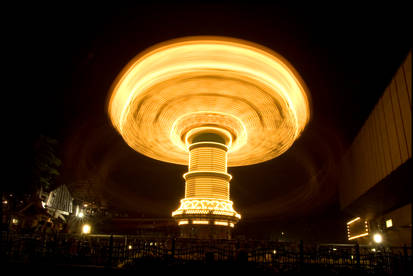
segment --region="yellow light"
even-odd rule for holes
[[[194,224],[209,224],[209,221],[207,220],[195,220],[191,222]]]
[[[224,221],[214,221],[214,224],[217,225],[228,226],[228,222]]]
[[[18,224],[19,220],[15,218],[12,219],[12,224],[16,224],[14,225]]]
[[[239,166],[259,163],[277,157],[288,149],[302,132],[310,117],[309,94],[304,82],[289,62],[273,51],[262,46],[246,41],[223,37],[188,37],[156,45],[138,56],[125,67],[113,84],[108,106],[109,117],[128,145],[137,151],[152,158],[178,164],[187,164],[188,158],[185,142],[186,133],[197,127],[212,126],[228,131],[232,137],[232,144],[228,154],[228,166]]]
[[[379,243],[383,242],[382,241],[382,235],[378,233],[377,233],[375,234],[374,234],[373,238],[374,242]]]
[[[132,249],[132,245],[128,245],[128,249],[131,250]]]
[[[347,225],[349,225],[361,219],[359,218],[361,217],[358,217],[354,219],[349,221],[348,223],[347,221]]]
[[[388,219],[387,221],[386,219],[386,226],[387,228],[391,228],[393,226],[392,219]]]
[[[362,234],[361,234],[354,236],[348,238],[348,240],[352,240],[355,239],[369,235],[369,233],[364,233]]]
[[[213,213],[211,214],[230,216],[234,216],[238,218],[242,218],[233,208],[233,202],[229,200],[209,199],[202,199],[190,198],[188,199],[182,199],[181,204],[178,210],[172,212],[172,216],[180,215],[184,213],[189,214],[206,214]]]
[[[85,234],[89,234],[91,231],[91,226],[88,224],[84,224],[82,227],[82,233]]]
[[[367,220],[364,220],[364,227],[364,233],[359,233],[362,231],[363,231],[362,229],[358,229],[363,225],[358,224],[359,226],[360,227],[355,229],[358,231],[352,235],[351,227],[355,227],[350,225],[360,221],[362,219],[359,217],[357,217],[347,222],[347,228],[348,240],[351,240],[367,236],[369,235],[368,222]],[[363,222],[359,222],[362,223],[363,223]],[[357,227],[357,225],[355,226]],[[357,235],[354,235],[355,234]]]
[[[188,223],[188,221],[186,220],[181,220],[183,221],[179,221],[178,224],[179,225],[189,224]]]
[[[180,225],[186,219],[194,219],[193,223],[205,224],[210,222],[201,218],[222,216],[232,228],[241,217],[233,208],[229,195],[231,175],[227,173],[227,166],[239,166],[255,164],[275,158],[288,150],[303,131],[310,118],[309,92],[304,82],[289,62],[273,51],[262,46],[246,41],[224,37],[188,37],[156,45],[139,55],[126,66],[112,85],[108,106],[108,113],[112,123],[128,145],[138,152],[154,159],[177,164],[189,164],[188,172],[184,174],[185,182],[185,197],[181,202],[181,206],[172,213]]]

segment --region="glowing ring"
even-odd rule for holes
[[[194,127],[219,127],[232,134],[232,145],[228,153],[228,166],[237,166],[255,164],[277,157],[288,149],[302,132],[310,117],[309,94],[305,84],[293,67],[282,57],[270,50],[251,42],[223,37],[188,37],[156,45],[133,59],[123,70],[113,84],[109,100],[108,111],[111,121],[128,145],[135,150],[154,159],[184,165],[188,164],[188,156],[184,135]]]

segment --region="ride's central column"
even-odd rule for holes
[[[206,237],[227,238],[230,234],[229,229],[235,225],[241,217],[232,207],[233,203],[230,199],[230,185],[231,175],[227,173],[227,153],[231,144],[231,135],[227,131],[211,128],[199,128],[189,132],[186,137],[186,142],[188,146],[189,158],[188,172],[183,175],[185,182],[185,198],[181,200],[181,207],[172,214],[177,220],[184,237]]]
[[[227,155],[228,147],[224,138],[218,134],[205,132],[190,137],[189,154],[189,167],[188,171],[184,176],[186,181],[185,186],[185,198],[196,198],[225,200],[229,200],[229,182],[231,179],[231,175],[227,173]]]

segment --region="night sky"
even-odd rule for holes
[[[59,140],[59,156],[63,164],[58,182],[72,187],[73,192],[86,191],[105,205],[145,217],[170,217],[171,211],[176,209],[184,193],[184,180],[181,176],[188,168],[151,159],[131,150],[112,127],[105,112],[110,85],[121,70],[136,54],[156,43],[179,37],[197,35],[217,35],[234,37],[259,43],[279,53],[293,65],[310,88],[312,103],[312,118],[304,133],[288,151],[280,157],[264,163],[245,167],[228,168],[233,177],[231,184],[231,198],[235,203],[235,209],[243,215],[243,224],[262,225],[263,231],[274,233],[290,225],[310,233],[320,224],[330,225],[341,220],[338,203],[337,186],[337,173],[340,159],[408,52],[411,47],[410,14],[405,6],[367,6],[351,5],[317,6],[300,3],[289,6],[270,4],[194,4],[188,1],[177,4],[109,4],[58,6],[17,6],[5,8],[3,22],[4,66],[6,73],[2,91],[3,131],[6,166],[2,186],[9,190],[25,187],[32,164],[33,142],[41,133]]]

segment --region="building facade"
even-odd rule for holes
[[[370,242],[373,233],[380,233],[383,237],[383,242],[391,246],[402,246],[406,244],[411,244],[412,238],[412,179],[411,175],[412,137],[411,127],[412,123],[412,116],[411,112],[412,106],[412,56],[410,52],[396,73],[362,127],[342,160],[342,172],[339,187],[340,202],[341,208],[348,216],[349,220],[359,217],[364,221],[368,221],[369,235],[365,235],[359,241]]]

